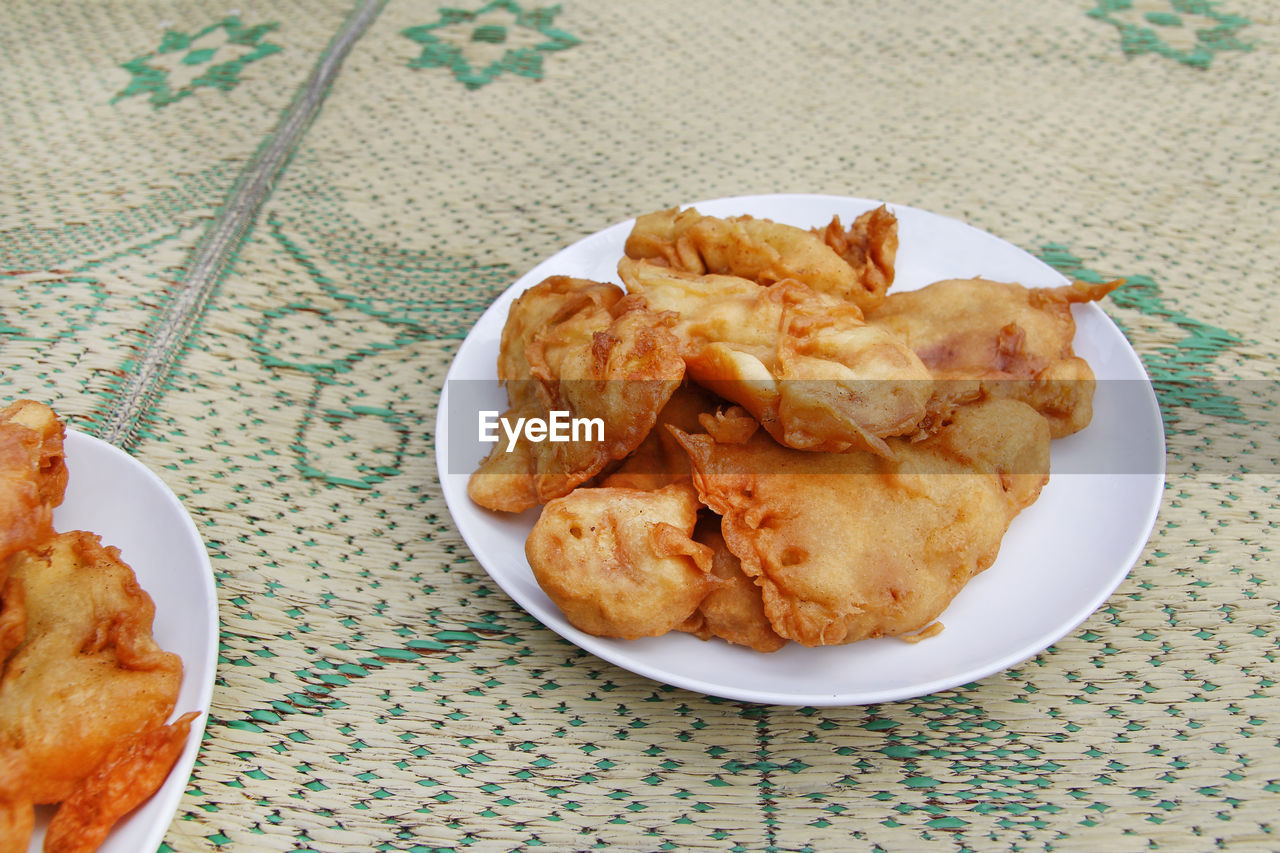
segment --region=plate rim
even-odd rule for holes
[[[1104,325],[1120,344],[1122,355],[1144,380],[1144,403],[1158,428],[1152,450],[1158,450],[1159,471],[1108,475],[1144,480],[1145,511],[1117,568],[1077,610],[1028,645],[1019,646],[978,666],[921,684],[872,691],[799,693],[725,687],[680,674],[673,674],[617,649],[624,641],[585,634],[571,625],[542,618],[540,602],[529,602],[519,587],[501,572],[493,572],[480,556],[454,510],[449,479],[464,476],[447,470],[449,388],[460,369],[460,358],[478,326],[495,321],[489,315],[507,311],[514,298],[548,275],[555,274],[554,264],[586,243],[607,239],[609,233],[634,226],[635,216],[583,236],[541,260],[520,275],[489,304],[464,336],[448,368],[438,400],[434,435],[437,475],[452,522],[478,565],[514,603],[559,637],[608,663],[658,683],[734,701],[783,707],[853,707],[917,698],[979,681],[1036,657],[1073,633],[1111,597],[1131,572],[1148,544],[1162,508],[1167,472],[1167,441],[1157,399],[1147,368],[1118,324],[1095,302],[1073,307]],[[874,208],[886,204],[892,212],[905,210],[943,220],[984,240],[994,240],[1044,269],[1046,275],[1064,284],[1071,280],[1023,248],[955,217],[903,204],[853,196],[817,193],[765,193],[728,196],[678,204],[678,208],[743,205],[779,201]]]

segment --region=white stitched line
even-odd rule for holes
[[[368,0],[351,16],[308,79],[300,96],[294,101],[284,119],[236,183],[221,214],[194,250],[190,267],[179,290],[105,422],[99,438],[126,449],[136,438],[142,417],[160,393],[181,348],[201,314],[212,289],[247,230],[270,187],[322,103],[325,92],[350,49],[384,7],[388,0]]]

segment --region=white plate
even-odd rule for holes
[[[115,545],[157,607],[152,631],[159,646],[182,657],[184,673],[174,716],[193,710],[202,712],[192,724],[186,747],[161,788],[145,803],[117,824],[98,851],[102,853],[133,853],[156,850],[162,842],[187,785],[204,732],[215,673],[218,631],[217,603],[212,570],[205,546],[191,518],[169,488],[151,471],[120,449],[86,434],[68,428],[64,444],[69,477],[65,500],[53,513],[56,531],[85,530],[99,534],[104,544]],[[36,830],[28,850],[32,853],[40,851],[47,822],[55,810],[51,806],[38,809]]]
[[[515,516],[487,511],[471,503],[466,493],[467,479],[486,449],[459,434],[451,456],[450,425],[475,424],[478,409],[505,409],[506,397],[495,378],[499,336],[512,301],[522,291],[555,273],[618,283],[616,265],[633,222],[627,220],[584,239],[546,260],[520,279],[485,312],[459,348],[441,396],[436,433],[437,463],[447,503],[459,530],[479,562],[504,591],[552,630],[601,658],[646,677],[699,692],[743,701],[800,706],[842,706],[899,700],[959,686],[1003,670],[1032,657],[1072,631],[1113,593],[1140,555],[1155,523],[1164,483],[1164,433],[1156,398],[1140,361],[1121,332],[1095,303],[1076,307],[1076,351],[1088,360],[1099,379],[1093,422],[1086,430],[1053,443],[1051,481],[1037,502],[1013,521],[995,565],[970,582],[941,617],[945,630],[936,637],[914,645],[890,638],[811,650],[794,643],[770,655],[677,633],[636,642],[593,637],[572,628],[535,582],[522,550],[538,510]],[[1038,286],[1056,286],[1067,281],[1050,267],[1015,246],[956,220],[904,206],[890,205],[898,219],[900,240],[893,291],[915,289],[940,279],[980,276]],[[748,214],[804,227],[824,225],[837,213],[845,223],[881,203],[864,199],[811,195],[776,195],[729,198],[693,203],[703,213],[722,216]]]

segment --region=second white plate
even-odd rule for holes
[[[69,475],[65,501],[53,512],[56,531],[84,530],[99,534],[104,544],[119,547],[123,560],[131,566],[141,587],[152,597],[156,610],[152,633],[162,649],[180,655],[185,669],[174,716],[193,710],[202,712],[192,725],[185,748],[162,787],[147,801],[115,826],[97,853],[133,853],[156,850],[162,842],[190,778],[205,728],[215,675],[218,633],[217,601],[212,570],[205,545],[187,511],[160,478],[141,463],[113,445],[68,428],[64,444]],[[38,810],[36,830],[28,850],[39,853],[52,807]]]

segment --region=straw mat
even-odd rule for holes
[[[289,0],[239,3],[8,0],[0,6],[0,395],[49,401],[74,427],[115,441],[161,476],[193,515],[214,561],[222,644],[208,732],[165,848],[179,851],[514,850],[1280,850],[1280,697],[1276,446],[1265,417],[1280,324],[1279,19],[1264,0],[944,0],[934,3],[751,2],[378,3]],[[1078,629],[1035,658],[981,682],[909,701],[850,708],[779,708],[706,697],[632,675],[562,641],[502,593],[467,550],[442,499],[432,450],[436,403],[454,351],[486,306],[527,269],[575,240],[639,213],[713,197],[804,191],[880,199],[956,217],[1027,250],[1075,278],[1130,280],[1103,305],[1142,356],[1160,394],[1169,441],[1169,484],[1151,542],[1117,593]]]

